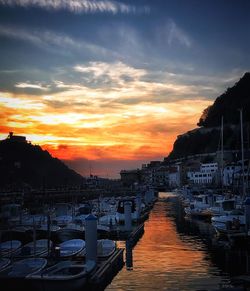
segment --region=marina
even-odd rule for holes
[[[196,1],[166,0],[0,0],[0,269],[0,291],[233,291],[250,291],[250,33],[250,1],[244,0]]]
[[[142,223],[132,224],[132,216],[130,221],[131,225],[121,224],[118,229],[116,239],[97,239],[97,235],[91,231],[97,220],[94,216],[87,216],[85,225],[87,241],[76,238],[62,242],[48,255],[46,248],[51,246],[46,239],[30,242],[22,246],[18,240],[2,242],[1,251],[2,257],[1,262],[0,279],[1,285],[12,290],[21,290],[20,285],[27,290],[38,289],[42,291],[51,290],[70,290],[74,291],[85,290],[174,290],[205,290],[209,291],[226,290],[249,290],[249,264],[250,256],[248,244],[240,242],[231,245],[230,240],[236,234],[230,232],[230,239],[219,236],[211,222],[199,217],[187,215],[185,209],[187,202],[179,192],[159,192],[158,197],[151,206],[146,220]],[[93,246],[95,239],[97,244],[96,250]],[[31,246],[28,251],[26,245]],[[28,267],[21,268],[22,264]],[[88,229],[88,223],[92,225]],[[14,251],[10,251],[12,246]],[[241,236],[238,232],[237,237]]]
[[[117,247],[118,241],[128,241],[128,246],[131,250],[143,234],[144,230],[144,221],[149,217],[149,213],[157,199],[151,192],[145,193],[145,197],[132,197],[112,200],[111,204],[107,203],[111,198],[103,198],[101,205],[107,210],[100,216],[98,215],[100,211],[100,203],[89,202],[77,207],[66,203],[55,203],[54,214],[47,215],[43,213],[32,215],[23,210],[19,204],[6,204],[3,218],[5,222],[1,227],[1,239],[0,248],[1,260],[0,281],[3,287],[19,291],[21,287],[27,290],[37,289],[42,290],[69,290],[76,291],[82,288],[89,290],[104,290],[105,286],[111,282],[114,277],[124,265],[124,248]],[[99,224],[99,217],[112,217],[117,213],[123,217],[118,216],[113,222],[110,218],[109,224],[110,230],[104,234],[104,225]],[[80,210],[81,219],[79,224],[79,215],[76,209]]]
[[[178,196],[172,193],[159,193],[159,198],[149,216],[149,220],[145,222],[144,230],[144,234],[133,249],[133,265],[122,269],[105,290],[214,290],[248,290],[249,287],[243,281],[243,277],[239,276],[248,274],[249,270],[248,262],[249,256],[249,250],[244,249],[228,249],[214,242],[216,233],[211,223],[200,220],[191,220],[186,218],[183,206]]]

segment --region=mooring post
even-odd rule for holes
[[[125,224],[125,231],[131,231],[132,227],[132,223],[131,210],[131,206],[132,206],[130,201],[126,201],[124,204]]]
[[[91,214],[90,214],[86,217],[85,222],[85,233],[86,253],[86,262],[91,261],[97,261],[97,217]]]

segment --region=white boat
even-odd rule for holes
[[[0,278],[7,278],[5,279],[12,278],[24,278],[29,275],[31,275],[43,269],[47,264],[47,259],[43,258],[27,258],[22,260],[13,262],[13,263],[2,269],[0,273]]]
[[[238,209],[236,209],[225,215],[217,216],[213,216],[211,219],[212,224],[216,231],[220,235],[229,233],[234,232],[238,232],[243,231],[241,230],[245,228],[245,217],[244,212]]]
[[[47,256],[48,254],[48,246],[50,250],[52,245],[52,241],[48,241],[47,239],[41,239],[39,240],[33,241],[26,244],[13,253],[13,256],[20,257],[29,257],[38,256],[36,257]]]
[[[77,262],[71,261],[62,261],[38,273],[28,276],[27,279],[30,280],[32,286],[34,290],[41,291],[59,291],[63,290],[72,291],[79,290],[83,289],[88,277],[94,270],[97,264],[93,261],[89,261],[85,264]]]
[[[81,239],[70,239],[72,240],[68,240],[59,244],[60,253],[60,257],[72,257],[80,254],[85,248],[85,241]]]
[[[210,207],[209,200],[209,196],[205,194],[201,194],[194,197],[194,201],[192,202],[190,202],[189,206],[184,208],[185,213],[186,215],[191,217],[206,218],[208,215],[209,214],[205,211]]]
[[[100,216],[98,219],[98,224],[107,226],[111,227],[109,226],[113,226],[117,225],[117,219],[115,214],[108,214],[106,215]]]
[[[0,243],[0,256],[3,257],[9,257],[19,249],[20,249],[22,244],[21,241],[17,240],[10,240]]]
[[[230,212],[236,208],[236,200],[234,199],[220,199],[222,200],[217,200],[211,208],[210,206],[207,210],[209,214],[210,213],[211,216],[216,216],[229,214]]]
[[[117,247],[115,241],[108,239],[101,239],[97,240],[97,257],[100,258],[106,258],[113,254],[115,251]],[[86,255],[86,248],[83,252],[83,255]]]
[[[112,254],[113,254],[116,249],[116,244],[113,240],[107,239],[101,239],[97,241],[97,256],[100,258],[108,257]]]

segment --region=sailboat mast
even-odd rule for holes
[[[241,146],[242,162],[242,196],[244,200],[245,196],[245,187],[244,170],[244,145],[243,140],[244,142],[243,135],[243,129],[242,112],[242,107],[240,110],[240,118],[241,134]]]
[[[224,170],[223,168],[224,164],[223,166],[224,155],[223,151],[224,145],[223,128],[223,117],[222,115],[221,122],[221,185],[222,195],[223,193],[223,172]]]

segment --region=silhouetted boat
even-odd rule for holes
[[[55,231],[54,235],[54,239],[56,243],[61,243],[68,240],[75,239],[80,239],[84,240],[85,238],[85,231],[84,227],[74,223],[71,223],[67,225],[67,226],[56,231]]]
[[[0,243],[0,256],[3,257],[9,257],[19,249],[20,249],[22,244],[21,241],[17,240],[10,240]]]
[[[41,270],[47,265],[47,259],[43,258],[27,258],[22,260],[16,261],[2,269],[0,273],[0,278],[6,278],[4,279],[13,278],[25,278],[25,277]]]
[[[13,253],[13,256],[20,257],[24,257],[43,256],[47,256],[48,254],[48,246],[50,250],[52,245],[52,241],[47,242],[49,241],[46,239],[42,239],[34,241],[26,244]]]
[[[95,270],[96,264],[94,261],[89,261],[85,264],[81,263],[77,263],[72,261],[62,261],[38,273],[28,276],[27,279],[30,280],[32,286],[34,290],[47,291],[59,291],[63,290],[72,291],[83,289],[83,288],[87,281],[88,276]]]

